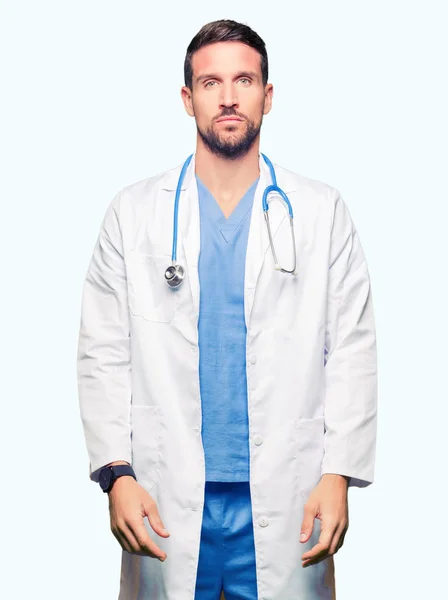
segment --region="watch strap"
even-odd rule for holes
[[[136,479],[136,476],[134,471],[131,465],[112,465],[111,467],[113,470],[114,475],[114,479],[124,475],[129,475]]]
[[[123,465],[110,465],[103,468],[106,469],[111,473],[109,485],[106,488],[102,487],[104,493],[108,493],[112,489],[113,485],[118,478],[122,476],[132,476],[136,481],[137,479],[135,473],[131,465]]]

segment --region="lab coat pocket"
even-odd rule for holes
[[[131,405],[131,433],[132,463],[138,482],[149,492],[154,486],[157,481],[160,457],[161,420],[159,407],[155,406],[139,405]]]
[[[321,477],[321,471],[324,454],[324,415],[319,417],[308,419],[300,419],[295,421],[296,448],[297,448],[298,480],[299,491],[304,500],[307,501],[309,494],[319,482]]]
[[[171,264],[171,257],[164,254],[147,254],[130,249],[127,259],[128,296],[130,309],[133,314],[149,321],[163,322],[168,323],[172,321],[179,304],[179,289],[169,287],[165,279],[165,271]]]

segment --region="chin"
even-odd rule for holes
[[[225,129],[218,132],[218,136],[224,139],[233,138],[240,140],[244,139],[247,132],[246,130],[234,125],[230,125],[225,127]]]

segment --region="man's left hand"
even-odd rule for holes
[[[349,525],[348,510],[348,477],[337,474],[323,474],[319,483],[310,494],[304,508],[304,517],[302,522],[300,542],[303,543],[309,540],[313,530],[315,517],[321,520],[321,530],[318,542],[315,546],[302,555],[302,567],[306,567],[317,563],[336,553],[343,544],[344,538]]]

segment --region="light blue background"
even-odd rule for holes
[[[124,186],[179,164],[194,150],[195,124],[186,114],[180,99],[185,51],[192,37],[206,21],[232,17],[251,25],[267,43],[274,94],[273,110],[263,122],[261,150],[280,165],[339,188],[349,208],[363,244],[371,275],[378,337],[380,402],[376,481],[369,489],[350,491],[350,528],[336,560],[337,596],[341,600],[442,598],[446,563],[446,458],[447,388],[446,384],[447,224],[447,11],[445,2],[275,1],[228,1],[222,11],[212,2],[12,1],[0,3],[1,105],[2,387],[1,391],[2,525],[0,596],[13,600],[41,596],[48,600],[109,600],[117,597],[121,549],[110,531],[107,497],[88,479],[88,460],[79,416],[76,377],[76,354],[82,284],[102,218],[113,196]]]

